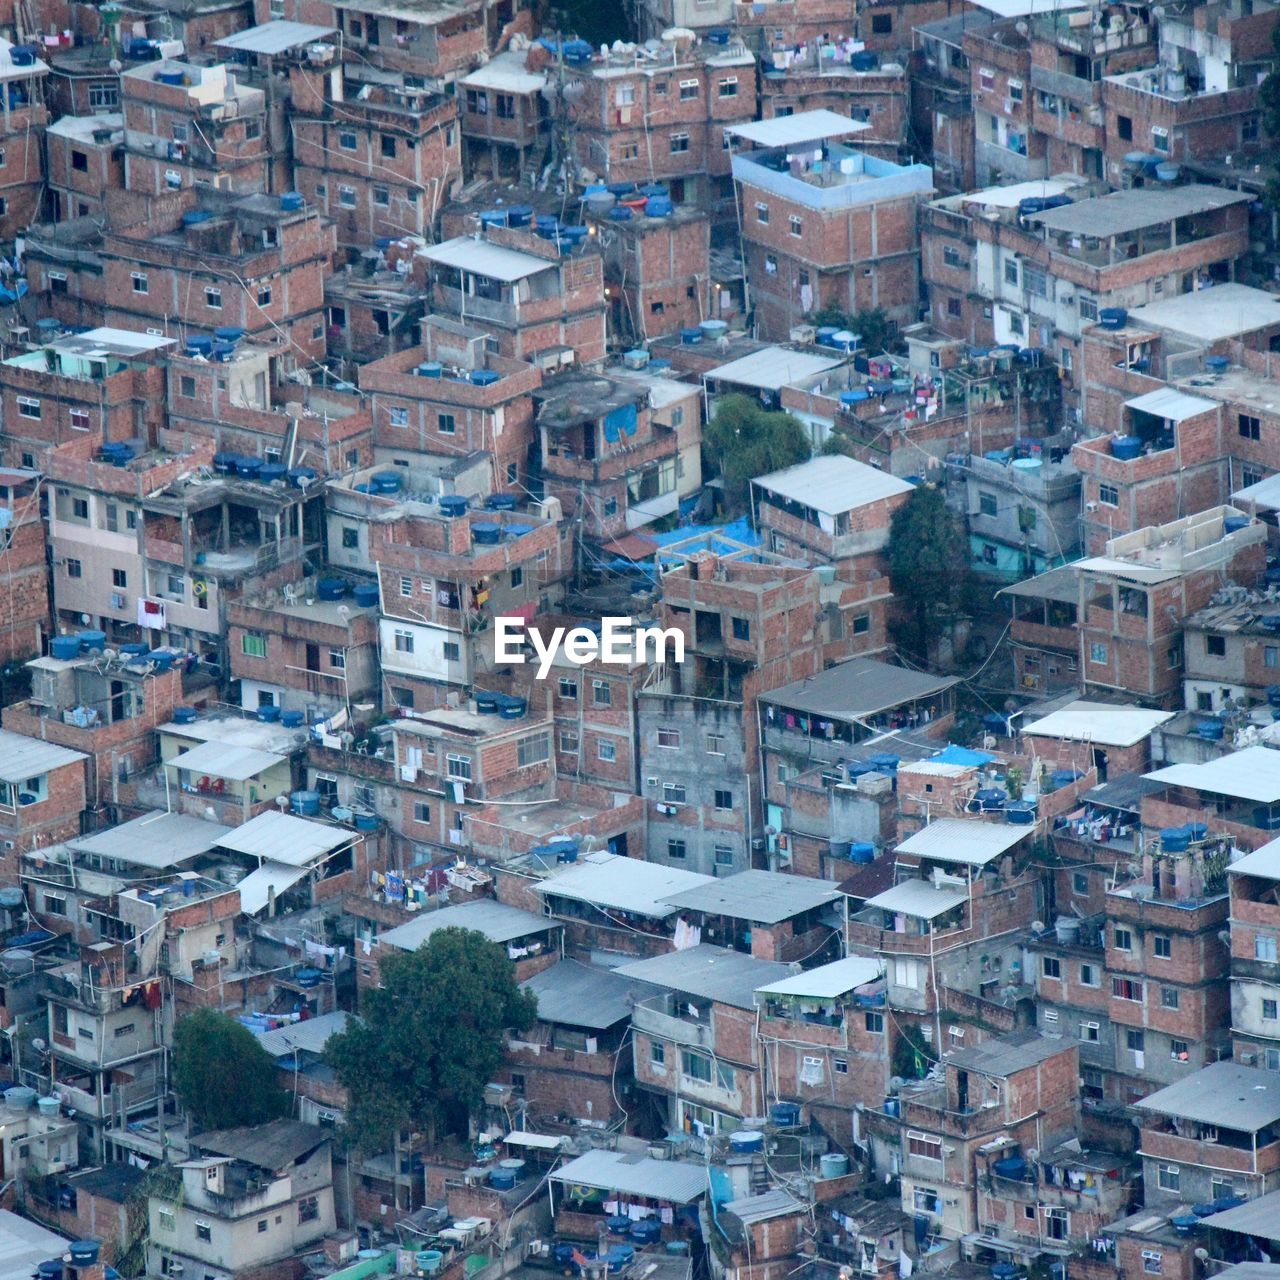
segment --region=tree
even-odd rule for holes
[[[469,1118],[504,1061],[506,1030],[525,1030],[537,1016],[536,998],[517,987],[513,967],[504,950],[478,932],[452,927],[437,931],[416,951],[391,954],[381,961],[381,986],[362,995],[361,1020],[352,1020],[327,1043],[325,1055],[351,1096],[347,1123],[354,1146],[367,1153],[385,1150],[402,1128],[426,1132],[433,1141],[446,1132],[465,1136]]]
[[[248,1029],[233,1018],[213,1009],[200,1009],[179,1019],[174,1031],[173,1085],[188,1115],[200,1129],[216,1129],[259,1124],[289,1114],[290,1096],[278,1086],[275,1062]]]
[[[875,356],[891,351],[898,345],[897,326],[882,309],[876,308],[854,315],[833,307],[827,307],[811,314],[810,322],[817,327],[832,325],[860,336],[862,340],[859,351],[869,356]]]
[[[718,399],[713,417],[703,431],[703,449],[708,462],[718,470],[725,483],[727,505],[731,511],[740,512],[746,508],[749,486],[752,479],[807,460],[811,452],[806,430],[800,421],[787,412],[771,412],[747,395],[733,394]]]
[[[969,547],[966,533],[958,516],[946,506],[942,492],[932,485],[920,485],[892,517],[889,541],[889,567],[891,583],[903,626],[900,639],[907,651],[925,660],[939,620],[954,612],[965,596],[970,575]]]

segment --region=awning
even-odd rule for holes
[[[507,1145],[549,1151],[559,1150],[565,1142],[567,1138],[521,1131],[513,1131],[507,1135],[504,1141]]]
[[[255,915],[267,906],[272,888],[278,898],[281,894],[308,875],[309,869],[290,866],[275,862],[266,862],[239,882],[237,886],[241,899],[241,909],[246,914]]]

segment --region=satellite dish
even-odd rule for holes
[[[46,1050],[47,1046],[46,1042],[41,1038],[33,1038],[32,1045],[37,1052],[43,1052]]]

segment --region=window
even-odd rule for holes
[[[1166,1009],[1177,1010],[1180,1006],[1180,994],[1177,988],[1161,986],[1161,1007]]]
[[[1098,307],[1096,299],[1081,295],[1077,301],[1077,305],[1080,317],[1087,321],[1096,321],[1098,316]]]
[[[679,860],[684,860],[687,855],[687,848],[685,840],[678,838],[669,838],[667,842],[667,855],[670,859]]]
[[[431,820],[431,812],[430,803],[419,801],[414,803],[414,822],[420,824],[429,824]]]
[[[414,653],[414,636],[412,632],[404,629],[397,629],[394,633],[394,648],[396,652],[408,654]]]
[[[66,917],[67,913],[66,898],[61,896],[46,893],[44,895],[44,908],[47,914]]]
[[[78,559],[72,558],[68,558],[65,567],[67,577],[73,579],[82,579],[82,562]]]
[[[871,29],[873,34],[883,35],[892,34],[892,14],[886,13],[872,14],[871,25]]]
[[[750,641],[750,623],[748,619],[740,617],[733,617],[731,627],[733,639],[740,641]]]
[[[257,291],[257,305],[260,307],[265,307],[270,305],[272,301],[272,287],[269,285],[261,285]]]
[[[663,798],[665,802],[676,804],[682,804],[686,802],[687,792],[685,785],[678,783],[663,783]]]
[[[761,202],[755,202],[755,209],[756,221],[761,224],[768,224],[769,220],[769,207],[767,203]]]
[[[733,866],[734,862],[734,850],[732,846],[720,844],[713,845],[714,861],[715,866]]]
[[[119,102],[118,91],[118,84],[113,82],[91,85],[89,91],[89,108],[94,111],[113,110],[117,107]]]
[[[1142,1003],[1144,994],[1143,983],[1137,980],[1118,977],[1113,977],[1112,984],[1112,996],[1117,999]]]
[[[1276,963],[1277,957],[1277,939],[1273,936],[1266,936],[1258,935],[1254,939],[1255,959],[1263,962]]]
[[[1255,441],[1260,440],[1260,419],[1254,415],[1238,414],[1238,432],[1241,437]]]
[[[1100,1024],[1096,1022],[1081,1022],[1079,1025],[1079,1038],[1081,1042],[1088,1043],[1098,1043],[1100,1039]]]
[[[1153,149],[1157,152],[1168,153],[1170,147],[1168,130],[1158,126],[1153,126],[1151,131],[1152,133],[1152,143]]]
[[[149,293],[149,278],[146,273],[138,272],[132,272],[130,278],[133,292],[139,294],[145,294]]]
[[[576,730],[561,730],[559,737],[559,749],[562,753],[574,755],[579,754],[579,736]]]
[[[706,750],[707,754],[725,756],[725,746],[726,740],[724,735],[708,733],[706,736]]]
[[[712,1059],[706,1056],[686,1050],[681,1050],[681,1069],[683,1075],[693,1080],[710,1084],[714,1077]]]
[[[619,158],[622,160],[636,160],[639,156],[639,143],[632,141],[623,141],[619,147]]]
[[[681,736],[679,730],[669,729],[658,729],[657,734],[657,747],[671,749],[679,749],[681,742]]]
[[[116,1027],[113,1032],[113,1037],[117,1039],[126,1037],[135,1033],[135,1024],[131,1022]]]
[[[257,1221],[257,1229],[258,1233],[267,1233],[269,1226],[269,1219],[262,1219]]]
[[[117,588],[127,588],[127,571],[120,569],[112,569],[112,585]]]
[[[377,206],[385,208],[389,206],[389,190],[386,186],[374,185],[372,193],[373,203]]]
[[[1144,1273],[1158,1275],[1162,1274],[1162,1253],[1154,1250],[1142,1250],[1142,1266]],[[1162,1189],[1177,1190],[1177,1184],[1179,1180],[1179,1170],[1173,1166],[1164,1166],[1160,1172],[1159,1179]],[[1166,1175],[1172,1179],[1173,1186],[1166,1186],[1164,1180]]]
[[[354,187],[340,184],[338,189],[339,199],[339,204],[341,207],[352,208],[356,208],[356,191]]]
[[[560,677],[558,681],[558,692],[560,697],[569,700],[576,700],[578,695],[578,685],[576,680],[568,677]]]
[[[353,131],[340,131],[338,135],[338,141],[340,149],[350,151],[355,151],[358,147],[358,139],[357,134]]]
[[[158,1229],[167,1232],[173,1232],[176,1228],[176,1215],[172,1209],[161,1208],[158,1212],[157,1219],[157,1223]]]
[[[616,744],[609,741],[600,741],[597,746],[597,756],[599,761],[609,763],[616,761]]]
[[[517,765],[521,768],[544,762],[549,758],[550,752],[549,733],[540,733],[521,739],[517,744]]]
[[[242,653],[246,656],[265,658],[267,653],[266,635],[254,632],[247,632],[242,635]]]
[[[338,670],[345,670],[345,663],[346,657],[345,652],[341,649],[330,649],[328,655],[329,665],[331,669]]]
[[[1181,667],[1183,663],[1183,649],[1181,644],[1176,644],[1166,649],[1166,661],[1168,669],[1176,669]]]
[[[1006,258],[1004,264],[1004,276],[1006,283],[1017,287],[1019,281],[1019,272],[1017,260],[1010,258]]]
[[[733,810],[733,795],[732,791],[724,789],[716,789],[714,792],[714,807],[716,810],[729,811]]]
[[[766,254],[764,261],[764,268],[767,275],[776,275],[778,268],[776,255],[772,254]]]
[[[945,245],[943,251],[944,266],[958,268],[966,265],[963,260],[959,250],[955,246],[949,245]]]
[[[446,757],[446,777],[466,781],[472,780],[471,757],[448,753]]]
[[[42,418],[41,400],[22,396],[17,396],[18,416],[28,419],[38,421]]]
[[[979,68],[979,80],[980,90],[988,92],[994,90],[995,78],[995,74],[993,69],[983,68]]]
[[[980,515],[993,517],[998,514],[998,502],[997,495],[991,492],[979,491],[979,505]]]
[[[399,580],[399,593],[401,597],[412,597],[413,593],[413,578],[402,576]]]
[[[690,146],[689,135],[686,133],[677,133],[670,136],[670,150],[671,154],[688,153]]]
[[[343,549],[359,549],[359,531],[357,527],[347,526],[343,526],[341,533],[341,544]]]
[[[1024,99],[1024,86],[1022,81],[1013,79],[1008,80],[1008,92],[1011,103],[1021,103]]]
[[[699,91],[699,82],[695,79],[686,79],[680,81],[679,92],[679,96],[682,101],[697,98]]]
[[[1072,878],[1072,893],[1078,896],[1088,895],[1089,890],[1089,879],[1087,873],[1081,872],[1074,872]]]
[[[1090,659],[1091,663],[1102,665],[1107,664],[1109,655],[1107,645],[1099,642],[1094,642],[1090,644]]]
[[[195,1224],[195,1235],[198,1240],[206,1242],[210,1242],[212,1237],[210,1224],[198,1220]]]
[[[593,683],[593,699],[594,705],[603,707],[612,705],[611,685],[605,680],[595,679]]]
[[[867,1032],[874,1034],[882,1034],[884,1030],[884,1016],[880,1012],[868,1011],[864,1015],[864,1027]]]
[[[207,287],[204,292],[206,308],[219,310],[222,310],[222,293],[220,288]]]
[[[1079,981],[1082,986],[1091,987],[1096,987],[1100,985],[1097,966],[1091,963],[1081,963],[1079,971]]]
[[[718,83],[718,94],[720,98],[730,98],[738,96],[738,81],[737,77],[721,79]]]
[[[315,1221],[319,1219],[319,1201],[317,1196],[310,1196],[299,1201],[298,1208],[298,1220],[299,1224]]]
[[[1126,1030],[1126,1047],[1130,1052],[1137,1053],[1143,1052],[1145,1047],[1145,1034],[1142,1030],[1132,1029]]]
[[[1104,484],[1100,484],[1098,490],[1098,495],[1100,504],[1114,507],[1118,507],[1119,503],[1118,498],[1118,489],[1114,486]]]
[[[908,1130],[908,1152],[911,1156],[940,1161],[942,1160],[942,1142],[940,1137]]]
[[[803,223],[801,218],[792,214],[789,218],[789,231],[792,236],[797,237],[801,237],[803,233]]]
[[[947,315],[952,318],[960,318],[963,313],[963,307],[962,300],[957,297],[948,297],[946,301],[946,307]]]
[[[1043,976],[1054,979],[1061,979],[1061,965],[1060,961],[1057,957],[1045,956],[1042,959],[1042,972]]]
[[[650,1041],[650,1062],[654,1065],[665,1066],[666,1056],[666,1051],[665,1046],[662,1042],[656,1041]]]
[[[452,435],[456,434],[456,420],[455,415],[446,413],[439,413],[437,416],[437,429],[439,434],[443,434]]]
[[[1171,938],[1167,935],[1158,935],[1153,935],[1153,953],[1155,957],[1165,959],[1171,958]]]
[[[380,135],[380,154],[382,158],[395,158],[397,153],[397,148],[395,136],[385,135]]]
[[[1126,116],[1121,115],[1117,117],[1117,135],[1119,139],[1125,141],[1132,140],[1133,136],[1133,123],[1131,118]]]
[[[1177,1039],[1171,1039],[1170,1044],[1170,1059],[1178,1061],[1187,1061],[1189,1058],[1189,1046],[1188,1042]]]
[[[1273,999],[1263,999],[1261,1002],[1261,1015],[1263,1020],[1268,1021],[1272,1021],[1277,1020],[1278,1013],[1277,1012],[1278,1007],[1277,1000]]]

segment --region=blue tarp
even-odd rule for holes
[[[970,767],[981,767],[996,760],[996,757],[988,753],[969,749],[956,745],[950,745],[931,758],[934,763],[952,764]]]

